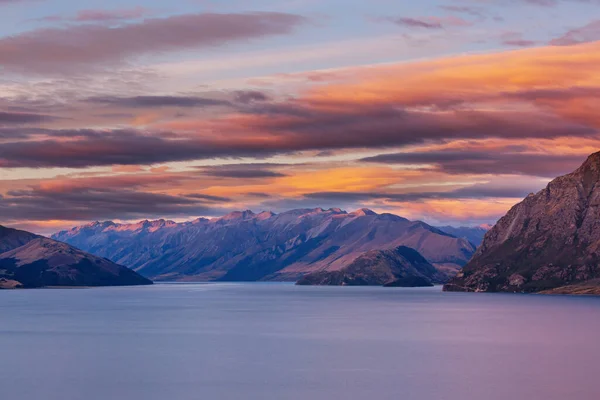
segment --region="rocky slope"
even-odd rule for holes
[[[404,246],[400,246],[395,249],[387,250],[375,250],[367,252],[357,258],[349,265],[337,271],[320,271],[306,275],[297,282],[298,285],[350,285],[354,286],[363,285],[394,286],[398,287],[433,286],[433,282],[439,283],[445,282],[447,277],[442,274],[422,256],[415,250]]]
[[[39,236],[25,231],[17,230],[0,226],[0,254],[7,251],[12,250],[25,244],[39,237]]]
[[[167,221],[143,221],[137,224],[95,223],[58,233],[54,238],[131,268],[148,277],[158,280],[201,281],[215,280],[236,281],[277,280],[295,281],[308,273],[325,270],[336,271],[348,265],[363,253],[371,250],[392,249],[402,245],[416,249],[431,263],[455,270],[466,263],[476,249],[467,240],[456,238],[422,222],[415,222],[390,214],[380,214],[364,209],[350,213],[337,209],[300,209],[277,214],[266,212],[256,214],[250,211],[232,213],[221,218],[203,219],[182,223]]]
[[[600,277],[600,152],[589,157],[581,167],[572,173],[555,179],[544,189],[536,194],[532,194],[515,206],[488,232],[473,258],[458,275],[445,286],[446,291],[511,292],[529,292],[552,291],[556,293],[576,291],[583,287],[588,291],[599,284],[594,279]]]
[[[151,281],[124,267],[102,258],[88,254],[69,245],[22,231],[0,227],[0,283],[0,288],[30,288],[54,286],[110,286],[151,284]]]

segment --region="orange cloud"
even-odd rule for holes
[[[408,217],[461,220],[494,220],[520,198],[501,194],[505,188],[485,188],[474,197],[473,191],[451,192],[508,173],[512,179],[522,180],[524,175],[547,177],[578,162],[578,158],[599,149],[600,97],[600,41],[576,46],[535,48],[494,54],[470,55],[418,62],[347,69],[327,83],[327,78],[290,98],[252,103],[209,119],[206,114],[171,117],[166,113],[148,130],[65,132],[53,141],[28,137],[23,142],[0,143],[0,166],[79,167],[121,164],[133,167],[118,167],[106,175],[81,178],[63,177],[40,182],[0,183],[2,193],[34,188],[40,202],[31,204],[31,211],[52,194],[58,210],[65,197],[74,203],[77,192],[94,188],[110,188],[111,199],[121,207],[125,216],[136,215],[131,204],[141,198],[156,205],[147,209],[152,213],[217,212],[228,207],[264,209],[272,205],[263,199],[268,196],[293,203],[328,200],[367,205],[380,210],[391,210]],[[241,158],[259,160],[275,155],[292,159],[302,152],[341,152],[353,154],[358,149],[367,149],[378,156],[393,152],[413,154],[410,163],[394,162],[394,156],[346,163],[322,161],[314,156],[311,165],[265,167],[251,173],[241,173],[245,167],[219,174],[205,170],[180,170],[163,167],[140,169],[139,165],[165,165],[173,161],[211,160]],[[447,164],[442,166],[426,154],[445,153]],[[535,168],[523,167],[533,159],[545,161]],[[25,201],[27,192],[4,199]],[[105,213],[114,205],[103,201]],[[510,170],[498,170],[500,164],[507,164]],[[88,209],[81,218],[94,214]],[[86,200],[97,194],[88,192]],[[403,200],[413,195],[415,201]]]
[[[525,90],[545,88],[600,87],[600,76],[597,72],[597,66],[600,62],[600,41],[576,46],[562,47],[545,47],[490,54],[462,56],[412,63],[388,65],[358,69],[345,82],[313,88],[307,96],[309,100],[317,103],[332,103],[336,104],[366,102],[370,104],[385,103],[392,101],[405,105],[424,105],[437,102],[446,98],[461,98],[477,100],[478,94],[487,97],[507,92],[512,93]]]
[[[436,221],[451,221],[455,223],[462,221],[494,221],[506,213],[508,209],[521,200],[521,198],[501,198],[497,199],[444,199],[428,200],[421,202],[402,203],[385,207],[389,212],[396,213],[410,219]],[[377,205],[373,208],[377,209]]]

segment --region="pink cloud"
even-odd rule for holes
[[[54,73],[71,73],[81,69],[91,69],[117,63],[149,53],[162,53],[217,46],[233,42],[275,35],[287,34],[307,20],[303,17],[291,14],[266,13],[220,14],[209,13],[181,15],[164,18],[149,19],[116,27],[97,25],[80,25],[57,28],[40,29],[0,39],[0,67],[21,72]]]
[[[414,28],[435,29],[441,29],[451,27],[457,27],[472,26],[471,22],[459,17],[453,16],[446,16],[442,17],[418,17],[410,18],[406,17],[390,18],[385,18],[385,20],[393,23],[399,26]]]
[[[132,20],[144,17],[149,15],[149,10],[142,7],[136,7],[129,9],[107,10],[101,10],[91,9],[79,11],[75,16],[70,17],[66,17],[55,15],[50,16],[39,19],[39,21],[59,21],[82,22],[110,22],[126,20]]]
[[[83,10],[77,13],[76,17],[74,19],[81,22],[91,22],[89,21],[98,22],[105,21],[124,20],[141,18],[149,14],[148,10],[142,7],[137,7],[132,9],[112,10]]]
[[[501,41],[503,45],[517,47],[530,47],[536,45],[536,42],[532,40],[528,40],[524,38],[522,33],[518,32],[507,32],[501,35]]]
[[[572,45],[582,43],[590,42],[600,40],[600,20],[596,20],[591,22],[587,25],[570,30],[563,35],[555,39],[550,42],[551,45],[564,46]]]

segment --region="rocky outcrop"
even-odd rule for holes
[[[544,189],[536,194],[531,194],[520,203],[516,205],[489,231],[472,259],[455,278],[443,288],[447,291],[501,292],[545,292],[564,287],[596,286],[594,279],[600,276],[600,153],[595,153],[588,158],[581,167],[572,173],[555,179]]]
[[[367,251],[392,249],[402,245],[413,248],[422,254],[431,264],[442,265],[450,271],[456,270],[466,263],[476,248],[466,240],[457,238],[419,221],[411,221],[392,214],[378,214],[370,210],[363,209],[350,213],[337,209],[325,210],[318,208],[293,210],[277,214],[266,212],[256,214],[251,211],[236,212],[220,218],[204,219],[181,223],[169,221],[145,221],[135,224],[118,224],[111,222],[98,222],[58,233],[53,238],[129,267],[142,274],[155,280],[180,281],[257,281],[261,280],[294,281],[309,273],[326,270],[332,271],[342,269]]]
[[[560,287],[553,289],[547,290],[540,292],[543,294],[566,295],[591,295],[600,296],[600,279],[596,279],[592,280],[565,286]]]
[[[115,286],[152,284],[149,280],[126,268],[110,261],[84,252],[64,243],[22,231],[0,227],[0,246],[7,251],[0,252],[0,288],[33,288],[55,286]]]
[[[422,256],[416,250],[403,246],[390,250],[376,250],[368,252],[359,257],[346,267],[339,270],[331,271],[326,270],[308,274],[298,281],[297,285],[361,286],[370,285],[404,287],[427,286],[433,286],[433,282],[439,283],[446,280],[446,277],[442,274]]]

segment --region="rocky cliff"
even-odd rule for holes
[[[507,292],[529,292],[552,291],[556,293],[583,290],[589,292],[598,282],[592,280],[600,276],[600,153],[595,153],[588,158],[581,167],[572,173],[555,179],[544,189],[536,194],[531,194],[520,203],[516,205],[486,234],[482,244],[472,259],[457,276],[443,288],[448,291]]]

